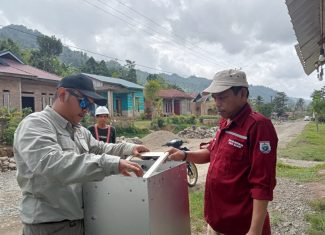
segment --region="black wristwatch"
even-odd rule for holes
[[[186,161],[188,155],[187,151],[183,150],[181,151],[185,154],[184,155],[183,161]]]

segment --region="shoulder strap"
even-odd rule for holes
[[[107,134],[107,141],[105,142],[110,143],[110,132],[111,128],[109,124],[107,127],[108,127]]]
[[[95,131],[95,135],[97,136],[95,136],[98,141],[99,141],[99,137],[97,124],[96,123],[94,127]]]

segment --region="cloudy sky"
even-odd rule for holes
[[[174,73],[184,76],[194,75],[211,79],[215,73],[221,70],[231,68],[240,68],[247,73],[249,83],[255,85],[264,85],[283,92],[292,97],[309,98],[314,89],[319,89],[325,85],[325,81],[319,82],[315,73],[306,77],[293,47],[297,42],[284,0],[110,0],[1,0],[0,11],[0,27],[10,24],[20,24],[48,35],[54,35],[65,44],[75,46],[122,60],[128,59],[133,60],[138,64],[137,68],[152,73],[158,73],[162,71]],[[94,56],[98,59],[109,59]]]

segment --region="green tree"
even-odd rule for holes
[[[17,43],[16,43],[10,39],[2,39],[4,40],[0,40],[0,51],[9,50],[16,55],[21,57],[22,53],[22,51]]]
[[[276,112],[278,117],[282,116],[287,110],[287,105],[288,99],[287,95],[283,92],[277,92],[276,96],[274,98],[272,103],[273,105],[273,111]]]
[[[298,111],[302,111],[300,112],[304,111],[304,107],[305,103],[304,99],[300,98],[299,98],[296,103],[295,106],[295,110]]]
[[[150,104],[149,106],[151,107],[147,115],[148,116],[152,118],[152,116],[157,116],[155,115],[159,114],[159,107],[161,107],[161,102],[163,101],[159,98],[158,94],[161,89],[161,84],[156,80],[150,80],[145,84],[144,91],[144,96],[146,101]]]
[[[135,61],[127,60],[126,59],[126,64],[124,66],[126,69],[126,74],[121,78],[131,82],[136,83],[137,83],[137,80],[135,66]],[[122,74],[123,76],[123,73]]]
[[[61,39],[56,39],[56,37],[54,36],[49,37],[49,36],[44,35],[42,36],[37,37],[37,42],[39,46],[39,51],[41,54],[41,55],[49,57],[55,57],[59,56],[62,52],[63,45],[62,44],[60,40]]]
[[[325,86],[321,88],[321,90],[314,90],[314,91],[311,96],[312,98],[312,104],[311,102],[312,109],[315,114],[316,123],[317,131],[318,131],[318,121],[325,122]]]
[[[84,66],[82,66],[81,71],[87,73],[96,74],[97,72],[98,65],[96,61],[93,57],[90,57],[86,62]]]
[[[58,57],[62,52],[62,44],[60,40],[55,38],[55,36],[50,37],[42,35],[44,36],[38,36],[37,41],[39,48],[38,50],[32,50],[29,57],[29,62],[31,65],[48,72],[56,74],[60,76],[63,76],[69,73],[69,66],[67,66],[63,64],[59,61]]]
[[[256,98],[256,105],[258,106],[263,104],[264,102],[264,100],[262,96],[258,95]]]
[[[106,65],[106,62],[103,60],[101,60],[98,65],[97,72],[98,75],[109,76],[111,76],[111,74]]]
[[[272,103],[263,103],[259,105],[257,111],[264,115],[265,116],[270,118],[272,113],[273,106]]]

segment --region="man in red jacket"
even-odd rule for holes
[[[206,180],[205,195],[204,215],[208,225],[208,234],[243,235],[271,235],[269,217],[267,211],[268,202],[273,199],[273,192],[276,182],[275,176],[277,144],[278,140],[274,127],[270,120],[258,113],[253,111],[248,103],[249,90],[245,72],[230,69],[217,73],[209,87],[203,91],[207,94],[211,94],[215,101],[217,110],[221,118],[215,138],[211,140],[208,148],[195,151],[186,152],[171,148],[169,158],[173,160],[185,160],[199,164],[210,162]]]

